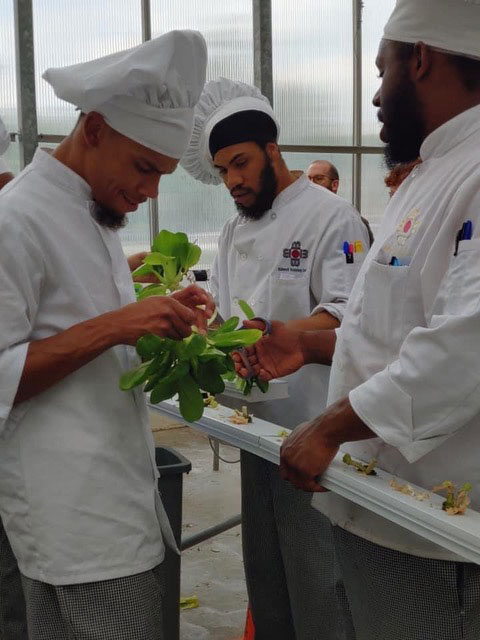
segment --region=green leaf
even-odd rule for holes
[[[215,359],[223,360],[226,359],[226,354],[221,350],[215,348],[210,345],[205,351],[198,356],[199,361],[206,362]]]
[[[142,291],[138,295],[138,300],[141,300],[151,296],[163,296],[167,294],[167,289],[165,285],[152,284],[145,287],[143,287]]]
[[[171,256],[175,258],[175,270],[176,274],[181,268],[183,268],[186,261],[189,249],[189,243],[187,235],[183,233],[173,233],[167,230],[163,230],[154,238],[152,250],[158,252],[166,256]]]
[[[168,371],[172,365],[174,357],[171,352],[167,352],[155,357],[151,362],[147,370],[147,376],[149,377],[153,375],[160,378],[164,376]]]
[[[178,273],[177,257],[162,254],[159,252],[153,252],[144,257],[145,264],[150,265],[161,266],[163,269],[163,276],[157,276],[162,278],[163,283],[167,285],[175,279]]]
[[[183,348],[182,351],[182,356],[185,358],[190,359],[198,356],[203,353],[207,345],[207,341],[205,336],[194,332],[191,336],[183,340],[181,344]]]
[[[218,333],[209,339],[215,347],[236,347],[251,346],[262,337],[262,331],[255,329],[242,329],[234,332]]]
[[[199,261],[201,256],[202,250],[198,245],[189,242],[188,248],[187,255],[183,264],[182,267],[185,271],[191,268],[196,265]]]
[[[177,393],[177,387],[178,381],[165,378],[159,381],[154,387],[150,395],[150,403],[155,404],[171,398]]]
[[[120,388],[125,391],[130,390],[139,385],[143,383],[148,377],[147,371],[150,364],[150,360],[129,371],[124,373],[120,378],[119,384]]]
[[[204,407],[202,395],[199,387],[195,380],[190,375],[186,375],[179,383],[178,387],[180,411],[185,420],[189,422],[195,422],[203,416]]]
[[[143,264],[140,266],[132,272],[132,277],[134,278],[138,276],[141,276],[152,275],[158,276],[157,272],[155,270],[151,265],[147,264]]]
[[[158,355],[166,350],[168,344],[165,339],[153,334],[146,334],[139,339],[136,344],[136,351],[140,357],[150,359]]]
[[[248,304],[245,300],[238,300],[238,304],[248,320],[254,319],[255,315],[255,314],[253,310]]]
[[[264,381],[256,377],[253,379],[256,384],[262,393],[266,393],[268,391],[269,385],[268,381]]]
[[[235,381],[237,377],[235,372],[229,371],[226,373],[222,375],[223,379],[230,382],[234,382]]]
[[[225,385],[221,375],[226,373],[225,366],[221,363],[214,361],[207,363],[199,363],[195,378],[200,388],[214,395],[224,392]]]
[[[239,321],[239,317],[237,316],[233,316],[230,318],[221,325],[216,331],[216,333],[224,333],[234,331],[238,325]]]

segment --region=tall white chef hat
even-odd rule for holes
[[[193,109],[198,100],[205,82],[207,55],[205,40],[199,32],[186,30],[173,31],[133,48],[84,63],[66,67],[48,69],[42,77],[50,83],[58,97],[73,104],[85,113],[93,111],[101,113],[109,125],[118,132],[155,151],[173,158],[180,158],[188,145],[193,124]]]
[[[8,132],[2,120],[0,118],[0,173],[5,173],[9,171],[8,167],[2,157],[7,150],[10,144],[10,137]]]
[[[213,157],[219,149],[246,141],[266,142],[278,139],[280,129],[269,102],[256,87],[221,77],[207,83],[195,109],[194,126],[189,146],[180,164],[195,178],[207,184],[219,184],[222,180],[213,163]]]
[[[395,8],[385,27],[383,37],[386,39],[409,43],[415,43],[421,41],[433,47],[455,54],[480,59],[480,0],[397,0]]]

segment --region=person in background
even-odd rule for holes
[[[389,188],[389,194],[391,198],[403,182],[417,165],[421,163],[421,158],[418,158],[408,163],[400,163],[394,166],[384,178],[385,185]]]
[[[315,184],[323,187],[337,194],[340,182],[339,173],[336,167],[328,161],[324,160],[316,160],[309,165],[306,173],[309,180]],[[372,246],[374,240],[374,236],[369,223],[365,217],[361,216],[362,221],[366,227],[369,238],[369,246]]]
[[[377,460],[378,467],[406,481],[429,489],[450,479],[458,488],[470,482],[472,505],[480,504],[480,467],[477,460],[480,443],[480,134],[480,3],[455,0],[399,0],[385,27],[376,62],[382,83],[372,102],[377,106],[388,167],[421,159],[388,204],[374,249],[369,253],[355,282],[340,330],[297,333],[280,324],[259,346],[257,372],[266,378],[295,370],[304,362],[330,362],[333,357],[328,410],[286,438],[281,451],[281,474],[299,489],[322,492],[320,477],[340,449],[361,461]],[[356,640],[475,640],[480,638],[480,566],[466,561],[461,554],[438,545],[339,496],[319,493],[318,505],[333,523],[335,547],[354,623]]]
[[[0,514],[22,575],[30,640],[120,640],[163,640],[162,605],[164,590],[168,589],[162,567],[166,544],[176,550],[174,538],[158,492],[154,445],[143,391],[121,392],[118,377],[139,362],[133,346],[141,336],[152,333],[178,340],[191,334],[191,325],[203,326],[214,310],[210,295],[193,285],[168,297],[151,297],[136,303],[130,269],[117,232],[142,202],[157,196],[160,177],[173,172],[190,139],[194,106],[205,82],[206,46],[201,33],[175,30],[132,49],[70,67],[46,70],[43,77],[52,85],[57,96],[78,108],[81,114],[74,129],[51,154],[38,149],[31,163],[0,192],[0,483]]]
[[[323,188],[318,188],[304,176],[294,180],[282,157],[278,144],[279,126],[269,102],[255,87],[223,78],[207,83],[197,106],[191,143],[181,164],[195,178],[210,184],[224,183],[235,202],[239,214],[226,223],[221,233],[211,281],[212,291],[222,317],[243,316],[238,299],[245,299],[259,316],[294,321],[299,318],[302,327],[339,327],[349,293],[368,247],[368,237],[357,212],[349,203]],[[242,538],[247,585],[257,640],[336,640],[338,619],[335,605],[333,552],[328,524],[311,506],[311,495],[299,493],[280,478],[277,466],[243,450],[241,456],[242,506]],[[289,398],[255,404],[255,415],[280,426],[293,427],[325,406],[329,368],[313,366],[289,379]]]
[[[339,174],[337,168],[330,162],[323,160],[316,160],[311,163],[307,169],[307,176],[313,183],[326,188],[336,194],[339,187]]]

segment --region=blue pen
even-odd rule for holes
[[[392,256],[392,257],[389,264],[391,266],[401,266],[400,263],[400,261],[394,256]]]
[[[473,228],[472,222],[471,220],[467,220],[463,225],[462,240],[471,240],[472,236]]]

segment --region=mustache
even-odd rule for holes
[[[231,189],[230,194],[234,197],[243,196],[254,192],[252,189],[248,189],[236,188],[238,187]]]

